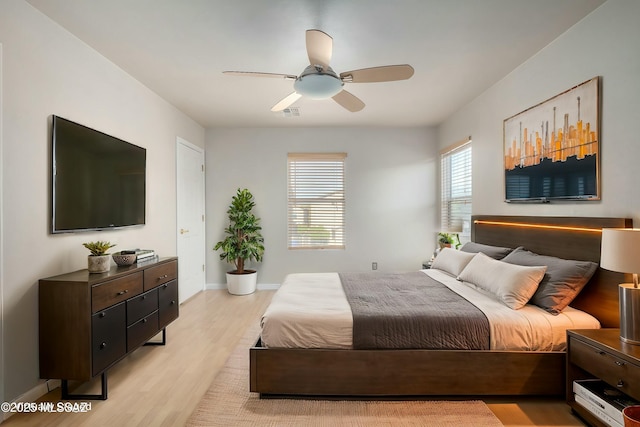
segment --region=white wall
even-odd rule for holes
[[[473,213],[480,214],[566,216],[621,216],[633,218],[636,226],[640,226],[640,181],[637,176],[637,167],[640,156],[640,139],[636,130],[640,115],[640,57],[639,53],[640,27],[637,22],[640,15],[640,0],[609,0],[596,10],[472,102],[444,122],[438,129],[438,139],[441,147],[453,142],[462,134],[473,135]],[[502,131],[503,120],[595,76],[602,76],[601,151],[601,201],[540,204],[508,204],[504,202]]]
[[[247,188],[254,194],[257,215],[261,218],[266,249],[263,263],[258,266],[258,284],[280,284],[286,274],[296,272],[353,271],[371,270],[371,262],[378,262],[378,269],[386,271],[417,270],[434,250],[438,219],[436,197],[437,187],[436,170],[438,158],[434,131],[424,128],[301,128],[271,129],[212,129],[207,131],[206,146],[207,283],[211,288],[225,283],[224,272],[233,268],[219,260],[219,254],[211,249],[220,238],[227,223],[226,210],[238,187]],[[346,152],[346,250],[287,250],[287,152]]]
[[[98,239],[117,243],[117,248],[152,247],[162,256],[176,255],[176,221],[175,164],[176,137],[180,136],[204,148],[204,129],[117,67],[22,0],[1,0],[0,5],[0,42],[3,48],[2,173],[2,281],[0,289],[4,303],[2,332],[4,353],[2,382],[3,400],[13,400],[39,383],[37,280],[41,278],[86,267],[87,250],[80,243]],[[49,234],[50,123],[53,113],[147,148],[147,223],[144,227],[117,231],[54,235]]]

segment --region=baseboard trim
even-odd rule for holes
[[[56,388],[60,387],[62,381],[53,379],[51,380],[42,380],[34,387],[10,402],[11,403],[16,403],[20,402],[27,403],[31,403],[36,401],[40,398]],[[11,417],[15,413],[11,412],[2,412],[2,418],[0,422],[2,422]]]

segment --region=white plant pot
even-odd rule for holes
[[[255,292],[257,284],[257,271],[252,271],[244,274],[236,274],[226,273],[228,292],[234,295],[246,295]],[[250,271],[249,269],[244,271]]]
[[[109,272],[111,265],[111,255],[106,255],[96,256],[88,255],[88,271],[91,273],[100,273]]]

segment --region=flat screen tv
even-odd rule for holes
[[[143,225],[145,221],[145,203],[146,149],[63,118],[53,115],[52,138],[52,154],[51,233],[60,233],[112,229]]]
[[[599,200],[599,78],[595,77],[522,112],[504,120],[503,128],[504,135],[505,201],[510,202],[524,201],[545,202],[556,200]]]

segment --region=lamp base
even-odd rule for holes
[[[620,328],[620,338],[623,342],[634,345],[640,345],[640,288],[634,287],[634,284],[619,284]]]

